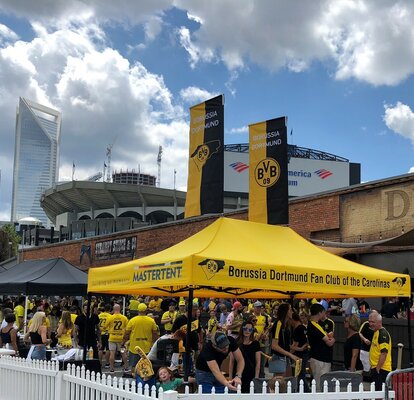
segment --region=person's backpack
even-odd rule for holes
[[[172,339],[162,339],[164,340],[159,340],[157,344],[157,360],[161,361],[166,365],[170,365],[173,353],[178,353],[179,351],[179,344],[178,340]]]

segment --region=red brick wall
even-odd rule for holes
[[[137,235],[137,245],[136,258],[152,254],[165,249],[189,237],[214,222],[215,217],[207,217],[188,220],[182,220],[175,223],[165,224],[142,228],[132,231],[103,236],[91,239],[83,239],[27,249],[21,255],[22,260],[62,257],[73,264],[85,268],[89,267],[89,262],[85,256],[80,266],[80,253],[82,245],[91,245],[93,254],[95,254],[95,245],[97,241],[107,240]],[[339,206],[338,195],[324,198],[304,201],[292,201],[289,208],[290,218],[290,226],[301,235],[308,238],[313,231],[339,229]],[[92,266],[101,266],[128,261],[128,258],[100,261],[92,260]],[[247,220],[248,216],[246,211],[232,212],[229,217],[237,219]]]
[[[113,234],[90,239],[82,239],[74,241],[63,242],[51,245],[42,246],[35,248],[25,249],[21,256],[21,260],[54,258],[57,257],[62,257],[73,264],[86,269],[90,265],[86,257],[84,257],[80,266],[80,253],[82,245],[91,245],[92,249],[92,254],[95,254],[95,245],[97,241],[110,240],[110,239],[126,237],[137,236],[137,245],[136,258],[141,257],[155,253],[165,249],[189,237],[203,229],[216,220],[215,216],[197,219],[176,221],[176,223],[156,225],[127,232]],[[101,266],[128,261],[128,258],[99,261],[92,260],[92,266]],[[247,212],[232,213],[231,217],[237,219],[247,219]]]
[[[326,196],[326,197],[298,200],[291,200],[289,208],[289,217],[290,227],[303,236],[307,238],[311,237],[311,232],[319,232],[319,231],[340,229],[339,195]]]
[[[20,261],[35,259],[43,259],[60,257],[64,258],[69,262],[77,266],[81,265],[80,264],[80,252],[82,243],[83,244],[89,245],[95,242],[91,240],[77,241],[63,242],[51,245],[42,246],[28,249],[24,249],[24,251],[20,251]]]

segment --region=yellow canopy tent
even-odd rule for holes
[[[219,218],[209,226],[187,239],[161,252],[135,260],[107,267],[91,268],[88,275],[88,292],[95,293],[131,294],[187,296],[191,287],[194,296],[201,297],[217,296],[222,297],[286,298],[293,297],[388,297],[395,296],[410,297],[410,276],[381,270],[357,264],[324,251],[303,238],[290,228],[225,218]]]

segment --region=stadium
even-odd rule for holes
[[[112,182],[72,181],[57,184],[43,193],[41,200],[41,205],[48,217],[60,232],[60,240],[77,239],[127,230],[144,225],[157,224],[172,221],[183,218],[184,212],[186,193],[182,191],[157,187],[155,177],[132,171],[112,173]],[[289,166],[289,197],[303,196],[336,189],[360,183],[360,164],[351,163],[348,159],[318,150],[289,145],[288,152]],[[224,212],[246,208],[248,204],[249,144],[231,144],[224,147]]]

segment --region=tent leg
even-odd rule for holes
[[[185,363],[184,380],[187,381],[190,374],[191,360],[191,343],[190,339],[191,333],[191,327],[192,317],[193,303],[194,295],[192,286],[191,288],[190,286],[189,291],[188,307],[187,316],[187,326],[186,337],[185,350],[186,348],[185,357]]]
[[[88,326],[90,322],[91,303],[92,293],[88,291],[87,309],[86,313],[85,328],[83,340],[84,344],[83,345],[83,357],[82,362],[83,360],[83,365],[86,365],[86,359],[88,350],[86,341],[87,339],[87,332],[89,327]],[[82,306],[82,311],[83,309],[83,304]]]
[[[26,293],[25,298],[24,314],[23,327],[23,332],[25,336],[27,332],[27,323],[28,305],[28,296]]]
[[[408,331],[409,351],[409,360],[410,362],[409,367],[411,368],[414,366],[413,361],[413,353],[412,340],[411,321],[411,313],[410,309],[411,299],[409,296],[407,299],[407,317]]]

